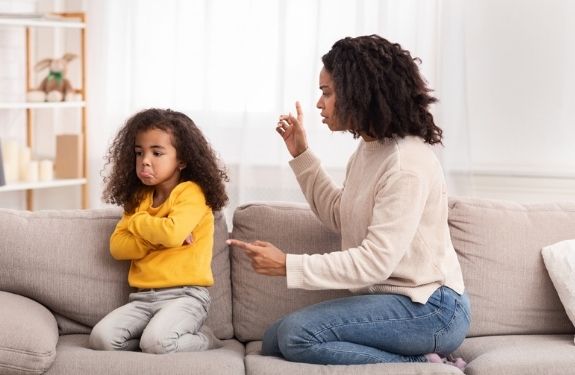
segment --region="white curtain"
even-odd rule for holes
[[[227,215],[239,204],[256,200],[280,200],[303,201],[302,196],[287,164],[289,156],[274,128],[279,114],[294,111],[294,101],[301,100],[310,144],[337,181],[341,181],[347,159],[357,145],[350,134],[331,134],[321,122],[315,104],[319,95],[318,80],[322,57],[339,38],[376,33],[400,44],[422,60],[422,72],[433,88],[436,81],[439,60],[441,7],[439,1],[393,0],[136,0],[125,1],[101,0],[87,2],[89,53],[88,99],[90,109],[90,171],[92,184],[91,207],[100,207],[102,157],[119,126],[134,112],[147,107],[172,108],[186,113],[197,123],[228,167],[231,179],[228,190],[231,199]]]

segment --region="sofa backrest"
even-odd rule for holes
[[[231,248],[231,255],[233,300],[233,321],[235,336],[241,341],[261,340],[266,328],[279,318],[302,307],[325,300],[349,295],[348,291],[314,291],[287,289],[285,277],[270,277],[257,274],[253,271],[249,259],[241,249]],[[329,252],[340,249],[341,241],[339,235],[331,232],[318,221],[307,205],[281,202],[248,203],[239,207],[234,211],[232,238],[250,242],[257,240],[268,241],[288,253],[318,253]]]
[[[88,333],[93,326],[110,311],[126,303],[131,290],[127,283],[128,261],[114,261],[109,252],[109,238],[122,213],[119,208],[84,210],[50,210],[34,212],[0,209],[0,290],[19,294],[40,302],[55,314],[61,334]],[[231,322],[231,297],[229,251],[225,242],[228,236],[228,231],[224,216],[218,212],[216,216],[216,227],[212,268],[216,282],[210,289],[212,303],[207,323],[219,338],[230,338],[233,334]]]
[[[575,239],[575,203],[522,204],[510,202],[468,198],[451,198],[449,205],[449,222],[451,237],[459,258],[467,291],[472,304],[472,320],[469,336],[516,334],[547,334],[574,333],[575,329],[568,318],[545,268],[541,254],[542,247],[567,239]]]
[[[542,247],[561,240],[575,237],[575,204],[542,204],[526,205],[477,199],[455,199],[450,199],[449,222],[452,237],[461,265],[472,308],[472,322],[469,336],[501,334],[560,333],[573,333],[574,329],[563,308],[546,271],[540,254]],[[261,340],[266,328],[277,319],[304,306],[324,300],[348,295],[347,291],[321,291],[287,290],[285,277],[269,277],[256,274],[252,269],[248,257],[239,249],[231,249],[233,299],[233,320],[236,337],[242,341]],[[323,253],[340,249],[340,237],[323,227],[306,205],[267,202],[247,204],[239,207],[234,214],[234,223],[231,237],[246,241],[262,240],[270,242],[286,252],[295,253]]]

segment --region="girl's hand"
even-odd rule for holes
[[[287,115],[280,115],[279,120],[276,127],[276,131],[281,135],[292,157],[296,157],[305,151],[308,147],[305,130],[303,127],[303,113],[299,101],[295,102],[297,118],[292,115],[291,113]]]
[[[252,243],[248,243],[233,239],[225,241],[230,245],[243,249],[246,255],[250,256],[252,267],[257,273],[270,276],[286,276],[286,254],[281,250],[270,243],[261,241],[255,241]]]
[[[182,246],[191,245],[193,242],[193,237],[191,233],[185,238],[185,239],[182,245]]]

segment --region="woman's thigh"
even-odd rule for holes
[[[327,301],[301,309],[287,316],[275,327],[279,347],[303,347],[326,342],[343,341],[376,348],[384,351],[407,355],[416,355],[436,351],[436,335],[446,330],[454,315],[455,303],[450,301],[448,296],[441,287],[430,298],[426,304],[413,303],[408,297],[393,294],[379,295],[362,295]]]

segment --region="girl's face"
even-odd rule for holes
[[[136,172],[138,177],[144,185],[160,187],[169,191],[179,183],[181,169],[186,166],[178,160],[176,148],[172,145],[172,135],[168,132],[158,129],[150,129],[137,133],[135,143],[136,165]]]
[[[335,113],[335,106],[336,98],[335,87],[330,73],[323,67],[319,76],[319,87],[322,93],[316,105],[321,111],[321,115],[323,118],[322,122],[328,125],[329,129],[333,131],[344,131],[349,129],[339,122]]]

